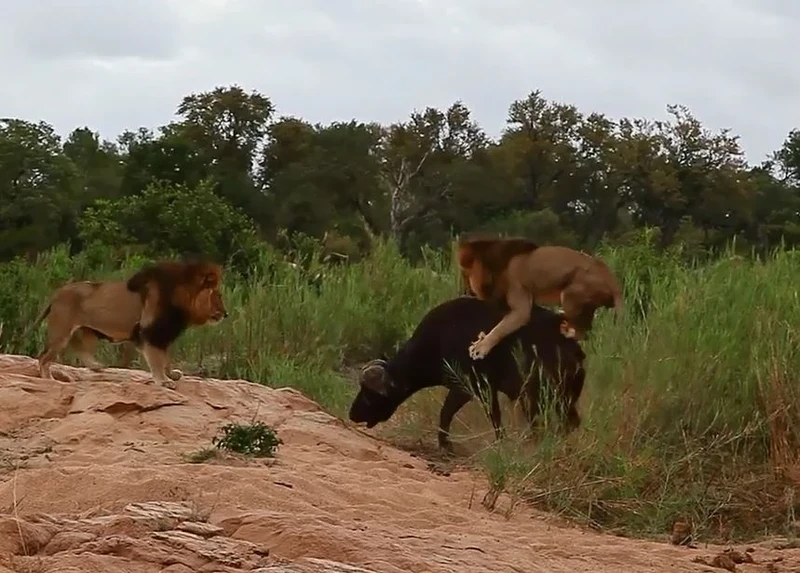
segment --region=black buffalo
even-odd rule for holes
[[[578,341],[564,337],[560,330],[562,318],[558,313],[534,305],[529,323],[504,339],[482,360],[473,361],[468,354],[468,347],[481,331],[487,332],[502,318],[504,311],[500,306],[469,296],[462,296],[437,305],[425,315],[411,336],[391,359],[375,359],[362,368],[359,377],[360,390],[350,408],[349,419],[356,423],[364,423],[370,428],[389,419],[402,402],[421,389],[445,385],[449,390],[441,409],[438,437],[439,446],[450,451],[449,430],[453,417],[475,395],[462,384],[465,373],[474,392],[477,388],[475,375],[488,382],[491,401],[491,420],[497,437],[501,437],[502,429],[498,392],[502,392],[512,400],[519,398],[523,384],[523,377],[527,377],[527,400],[521,400],[527,418],[532,424],[540,411],[539,397],[542,379],[556,382],[556,397],[561,400],[564,424],[568,430],[578,427],[581,421],[576,406],[585,380],[584,353]]]

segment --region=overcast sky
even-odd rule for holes
[[[125,128],[155,127],[171,120],[182,95],[235,83],[270,96],[279,114],[297,115],[313,122],[352,119],[388,122],[405,119],[414,108],[444,107],[461,98],[490,135],[495,136],[504,128],[509,103],[538,88],[546,98],[576,104],[583,112],[600,111],[615,118],[626,116],[664,117],[667,103],[684,103],[710,129],[729,127],[741,136],[749,161],[758,162],[782,144],[790,129],[800,125],[800,2],[789,0],[677,0],[671,3],[633,0],[435,0],[30,0],[0,0],[0,116],[49,121],[63,134],[85,124],[112,140]]]

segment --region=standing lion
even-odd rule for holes
[[[155,383],[172,388],[182,374],[179,370],[169,370],[168,348],[188,327],[218,322],[228,316],[219,289],[222,273],[219,265],[203,261],[160,261],[143,268],[126,281],[84,281],[68,283],[57,290],[46,307],[33,323],[34,327],[47,317],[47,345],[38,358],[41,377],[51,379],[50,364],[67,345],[76,350],[79,358],[84,365],[94,370],[105,368],[93,355],[99,338],[115,343],[129,342],[135,344],[147,363]],[[79,344],[74,335],[81,330],[82,337]]]

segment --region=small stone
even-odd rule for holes
[[[682,521],[676,521],[673,526],[671,537],[671,543],[675,545],[690,545],[692,541],[692,529],[690,524]]]
[[[728,555],[723,553],[718,555],[714,557],[710,564],[713,567],[722,568],[727,570],[733,573],[736,571],[736,566],[734,562]]]
[[[750,553],[743,553],[735,550],[725,551],[725,555],[729,556],[732,561],[737,564],[744,563],[755,563]]]

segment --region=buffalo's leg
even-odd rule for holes
[[[533,431],[537,419],[541,412],[540,394],[541,384],[541,378],[538,372],[533,371],[530,375],[525,384],[524,392],[522,397],[522,401],[524,405],[523,409],[527,419],[530,430]]]
[[[490,411],[491,421],[494,429],[495,437],[498,440],[502,438],[504,433],[503,431],[502,422],[498,392],[495,388],[491,388],[491,402]]]
[[[452,443],[450,442],[449,435],[450,426],[455,415],[459,410],[471,400],[472,396],[468,393],[461,389],[456,387],[451,387],[445,399],[440,412],[440,420],[438,434],[438,439],[439,447],[447,451],[452,451]]]
[[[572,376],[566,389],[565,420],[564,424],[568,432],[573,430],[579,427],[581,423],[581,418],[577,410],[577,402],[581,394],[584,385],[585,377],[585,369],[579,368],[577,372]]]

